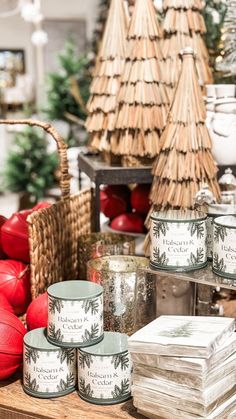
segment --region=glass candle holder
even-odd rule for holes
[[[177,315],[182,316],[184,315],[191,316],[195,314],[195,284],[190,282],[175,278],[167,274],[162,276],[149,269],[142,270],[140,269],[137,273],[137,278],[135,292],[135,331],[140,329],[145,326],[158,317],[162,315]]]
[[[137,273],[141,270],[147,268],[149,263],[149,259],[144,257],[132,256],[107,256],[96,259],[93,259],[88,262],[87,278],[88,280],[102,285],[104,290],[104,330],[124,333],[131,335],[135,330],[135,325],[136,309],[135,298],[138,274]]]
[[[135,251],[135,238],[128,235],[112,233],[102,233],[92,233],[79,236],[78,251],[78,259],[79,279],[85,280],[87,277],[87,262],[91,259],[95,259],[103,256],[118,255],[134,255]]]

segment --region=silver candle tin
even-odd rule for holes
[[[207,265],[206,244],[206,215],[198,211],[193,211],[169,210],[161,212],[153,212],[151,216],[151,224],[150,233],[151,239],[150,264],[153,269],[188,271],[202,268]]]
[[[110,332],[105,332],[103,341],[95,345],[88,348],[83,348],[78,350],[78,384],[79,394],[81,398],[91,403],[104,405],[120,403],[131,397],[131,363],[130,356],[128,352],[127,336],[125,334]]]
[[[207,209],[208,213],[207,218],[207,256],[209,260],[212,260],[213,250],[213,222],[216,217],[219,217],[227,215],[236,215],[236,206],[234,205],[222,204],[208,204]]]
[[[103,290],[102,286],[85,281],[69,281],[61,282],[51,285],[48,289],[48,321],[47,336],[49,341],[53,344],[64,347],[80,347],[92,345],[97,343],[103,339]]]
[[[228,278],[236,279],[236,216],[230,215],[215,218],[213,225],[213,260],[212,267],[214,272],[218,275]]]
[[[46,328],[38,328],[27,333],[24,337],[23,373],[23,388],[26,393],[32,396],[40,398],[47,398],[63,396],[74,391],[77,383],[76,364],[76,349],[68,349],[55,346],[49,343],[46,337]]]

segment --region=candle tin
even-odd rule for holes
[[[236,216],[230,215],[216,218],[213,224],[213,261],[212,266],[213,272],[223,277],[229,278],[236,279]]]
[[[151,216],[151,223],[150,234],[151,238],[150,261],[150,266],[154,269],[185,271],[195,270],[203,267],[207,265],[206,244],[206,215],[198,211],[193,211],[169,210],[161,212],[153,212]]]
[[[107,256],[95,259],[89,261],[87,270],[88,280],[102,285],[104,290],[104,329],[107,331],[112,331],[124,333],[131,335],[135,330],[135,290],[138,279],[138,272],[148,267],[149,262],[148,258],[136,256],[124,256]]]
[[[88,348],[83,348],[78,350],[78,384],[79,394],[81,398],[91,403],[104,405],[120,403],[131,397],[131,362],[128,350],[127,335],[113,332],[104,332],[104,338],[102,342]]]
[[[48,342],[46,335],[46,328],[38,328],[27,333],[24,337],[23,370],[23,389],[28,394],[40,398],[47,398],[63,396],[74,391],[77,382],[76,367],[76,349],[68,349],[55,346]]]
[[[236,206],[234,205],[222,204],[208,204],[207,209],[208,209],[207,220],[207,258],[212,261],[213,251],[213,222],[215,218],[220,217],[226,215],[236,215]]]
[[[103,339],[103,290],[102,286],[85,281],[68,281],[56,283],[52,285],[48,288],[48,320],[47,337],[50,342],[59,346],[70,347],[80,347],[92,345],[97,343]]]

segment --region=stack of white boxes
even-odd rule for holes
[[[143,415],[152,419],[164,418],[168,419],[217,418],[223,419],[236,418],[236,345],[235,320],[230,318],[212,317],[170,316],[161,316],[137,332],[129,338],[129,349],[134,367],[132,392],[134,405]]]

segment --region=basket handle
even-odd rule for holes
[[[67,199],[70,195],[70,179],[68,162],[67,153],[67,146],[62,139],[62,138],[52,125],[48,123],[43,122],[36,120],[29,119],[25,119],[13,120],[15,119],[6,120],[0,119],[0,124],[11,125],[21,125],[36,126],[41,128],[53,137],[54,140],[56,141],[59,158],[59,163],[60,175],[59,184],[60,186],[62,199]]]

